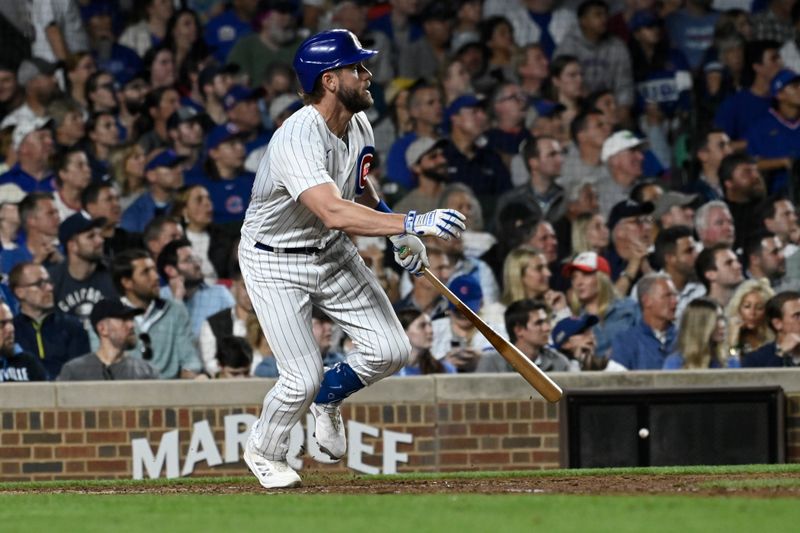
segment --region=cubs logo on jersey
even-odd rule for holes
[[[355,169],[355,191],[357,196],[360,196],[364,191],[372,162],[375,154],[375,148],[372,146],[365,146],[358,157]]]

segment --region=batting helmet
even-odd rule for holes
[[[363,48],[357,37],[349,31],[344,29],[334,29],[321,32],[308,38],[299,46],[294,59],[293,65],[305,93],[312,93],[317,79],[323,72],[341,67],[359,63],[375,55],[378,51]]]

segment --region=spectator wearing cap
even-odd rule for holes
[[[728,247],[733,247],[736,237],[736,231],[733,218],[727,204],[719,200],[715,200],[704,204],[699,208],[695,214],[695,228],[699,239],[703,247],[708,247],[718,244],[723,244]]]
[[[412,189],[416,184],[406,162],[406,152],[411,143],[420,137],[438,138],[438,129],[442,123],[442,96],[437,87],[423,82],[412,85],[409,89],[407,104],[412,130],[398,138],[391,146],[387,155],[386,164],[386,172],[388,180],[397,184],[407,190]]]
[[[245,159],[245,146],[243,140],[244,135],[232,122],[212,128],[206,139],[206,147],[208,156],[203,166],[203,173],[189,176],[187,180],[190,184],[200,184],[208,190],[214,207],[214,222],[219,224],[240,223],[248,206],[255,176],[252,172],[245,171],[243,167]]]
[[[234,127],[244,143],[245,155],[249,154],[256,149],[266,145],[272,136],[272,132],[263,128],[258,107],[258,100],[263,95],[263,91],[259,89],[254,90],[240,85],[233,85],[224,98],[223,103],[228,119],[228,123]]]
[[[58,150],[71,147],[75,145],[84,137],[86,129],[82,110],[80,106],[70,99],[62,98],[51,101],[47,108],[47,115],[52,118],[52,122],[54,138],[54,144]]]
[[[80,198],[82,209],[93,219],[104,218],[107,224],[100,230],[104,240],[104,255],[110,257],[123,250],[133,248],[140,248],[142,244],[141,234],[129,232],[119,226],[121,221],[122,211],[119,192],[114,184],[108,182],[90,183],[83,191]]]
[[[598,356],[596,352],[597,348],[597,342],[592,328],[599,322],[598,317],[588,314],[584,314],[577,317],[566,317],[556,323],[551,332],[552,342],[551,347],[568,358],[570,370],[591,371],[604,370],[608,369],[609,357]]]
[[[104,70],[111,73],[120,84],[124,85],[131,81],[142,68],[142,62],[140,57],[133,49],[116,42],[117,37],[114,31],[110,4],[98,2],[92,2],[81,8],[89,40],[89,47],[98,69]]]
[[[219,125],[227,122],[227,117],[222,103],[225,96],[233,85],[233,80],[232,75],[238,72],[238,68],[232,65],[224,66],[212,63],[203,68],[198,77],[198,86],[201,99],[200,103],[213,122]]]
[[[450,172],[454,180],[468,185],[481,202],[485,214],[489,216],[493,213],[494,203],[497,196],[511,188],[510,174],[499,155],[493,150],[485,146],[485,134],[488,128],[488,119],[483,101],[472,95],[465,95],[458,98],[446,109],[444,121],[450,132],[450,142],[444,149],[445,156],[450,166]]]
[[[540,218],[546,219],[552,223],[561,218],[565,212],[564,189],[555,183],[561,174],[563,163],[563,150],[559,141],[551,137],[541,137],[528,139],[520,149],[529,174],[529,179],[527,183],[503,194],[498,200],[496,210],[497,214],[507,204],[513,202],[523,202]]]
[[[724,193],[724,199],[732,217],[735,228],[735,237],[734,248],[738,248],[748,233],[754,228],[753,215],[757,213],[759,204],[767,195],[767,188],[754,158],[744,153],[739,152],[726,156],[720,164],[719,173],[720,184]]]
[[[21,225],[23,231],[19,241],[19,246],[14,249],[3,249],[0,253],[0,262],[2,266],[2,273],[7,274],[18,262],[31,261],[46,266],[53,265],[62,261],[63,257],[58,249],[58,238],[59,216],[51,193],[35,192],[26,195],[19,204],[18,208]]]
[[[528,98],[517,83],[505,82],[498,85],[492,94],[491,105],[492,127],[487,131],[486,135],[489,147],[495,150],[501,157],[506,165],[510,166],[511,157],[519,152],[521,143],[529,139],[530,135],[525,126],[525,120],[528,107]]]
[[[93,330],[97,336],[98,346],[96,350],[76,358],[65,365],[58,376],[58,381],[90,381],[123,380],[158,379],[158,371],[145,360],[125,354],[136,347],[137,341],[134,318],[143,314],[143,310],[131,307],[114,298],[100,301],[92,311],[90,319]]]
[[[443,359],[454,366],[460,373],[467,372],[474,372],[481,358],[489,356],[490,352],[496,351],[469,319],[464,316],[454,305],[449,303],[450,315],[437,319],[433,321],[434,341],[431,350],[434,357],[439,360]],[[479,315],[483,305],[483,293],[480,284],[475,277],[468,275],[461,275],[450,279],[448,286],[470,310]],[[504,327],[495,327],[495,331],[502,333]]]
[[[638,301],[642,318],[631,328],[616,335],[612,341],[611,360],[627,370],[659,370],[663,368],[665,359],[676,349],[677,331],[675,324],[675,316],[678,298],[676,290],[668,274],[652,273],[642,278],[638,286]]]
[[[419,15],[419,20],[422,26],[423,35],[408,46],[399,50],[397,75],[414,79],[429,79],[434,78],[449,52],[449,46],[452,35],[452,24],[455,14],[447,3],[441,2],[431,2],[424,7]]]
[[[725,308],[731,299],[735,290],[744,279],[742,271],[742,266],[733,250],[727,244],[720,243],[704,248],[698,255],[695,264],[695,271],[700,282],[704,285],[708,297]]]
[[[15,69],[9,64],[4,62],[0,62],[0,122],[2,122],[8,114],[24,104],[25,98],[24,92],[18,83]]]
[[[112,275],[115,286],[122,296],[122,302],[145,312],[136,321],[138,341],[134,352],[154,366],[162,379],[203,379],[206,375],[202,374],[203,364],[196,350],[189,315],[183,303],[159,298],[159,278],[155,263],[146,251],[134,249],[115,255],[112,265]]]
[[[204,141],[204,133],[202,125],[203,116],[190,106],[183,106],[170,116],[167,122],[167,129],[171,142],[171,149],[178,155],[186,158],[184,165],[188,174],[199,171],[201,167],[201,154]]]
[[[697,172],[685,188],[686,192],[699,194],[704,203],[713,200],[722,200],[724,196],[718,174],[720,165],[724,157],[733,153],[733,149],[730,138],[726,132],[720,128],[713,127],[707,129],[699,134],[697,140],[694,151],[695,160],[698,167]]]
[[[686,194],[675,191],[666,191],[654,201],[654,205],[653,218],[659,229],[663,230],[677,226],[686,226],[693,228],[695,211],[693,207],[697,201],[698,197],[694,194]]]
[[[55,157],[54,166],[56,189],[54,196],[54,200],[61,221],[65,220],[70,216],[81,210],[81,196],[86,187],[90,184],[92,177],[91,168],[85,151],[77,146],[60,151]]]
[[[602,88],[612,88],[618,104],[620,117],[627,117],[629,110],[633,103],[634,91],[630,55],[625,45],[616,37],[607,33],[609,5],[603,0],[584,0],[577,9],[578,27],[569,32],[555,51],[553,56],[570,55],[577,57],[581,63],[584,86],[590,92]]]
[[[227,288],[219,284],[209,285],[205,283],[200,261],[193,251],[191,242],[186,239],[177,239],[164,246],[157,258],[157,264],[158,274],[168,283],[159,290],[161,298],[180,302],[184,304],[189,313],[193,336],[198,338],[203,322],[221,310],[231,308],[235,302]]]
[[[771,103],[771,82],[782,68],[782,63],[779,53],[780,42],[758,40],[748,42],[745,47],[745,69],[752,78],[752,82],[749,86],[726,98],[717,109],[714,120],[715,125],[723,129],[734,142],[734,149],[740,149],[745,146],[748,129],[768,113]]]
[[[483,16],[488,17],[498,15],[506,17],[512,23],[514,39],[518,46],[524,46],[531,43],[540,43],[547,57],[552,57],[557,46],[561,44],[569,32],[577,26],[577,21],[573,10],[566,6],[554,8],[553,2],[546,0],[485,0],[483,8]]]
[[[162,0],[144,0],[140,5],[140,19],[135,23],[128,26],[119,38],[120,44],[132,48],[141,58],[149,50],[160,43],[166,35],[167,23],[174,11],[174,6],[173,2]]]
[[[601,159],[602,151],[605,142],[611,134],[611,127],[602,111],[595,109],[589,109],[578,114],[570,125],[570,137],[572,141],[568,147],[563,163],[560,184],[570,191],[576,182],[586,179],[597,181],[608,179],[604,163]]]
[[[0,302],[0,382],[18,382],[45,381],[47,377],[45,370],[41,364],[33,355],[24,352],[16,353],[15,334],[11,310],[7,304]]]
[[[227,9],[207,22],[204,27],[204,40],[212,50],[215,59],[221,64],[225,62],[231,49],[237,41],[253,32],[252,25],[253,19],[258,10],[259,0],[233,0]]]
[[[398,212],[407,212],[411,210],[423,212],[437,208],[440,197],[446,185],[451,180],[448,171],[448,162],[444,155],[443,147],[448,143],[445,139],[436,139],[429,137],[423,136],[418,138],[406,149],[406,166],[411,170],[416,186],[394,205],[394,210]]]
[[[48,269],[54,288],[55,303],[60,310],[75,316],[83,321],[85,329],[89,330],[89,315],[95,303],[104,298],[111,298],[119,296],[113,285],[109,270],[104,260],[103,250],[104,242],[102,231],[107,221],[101,218],[93,219],[80,211],[65,220],[59,227],[59,239],[65,251],[66,260]]]
[[[26,192],[33,192],[37,191],[50,192],[55,190],[54,180],[50,170],[49,160],[53,152],[53,141],[51,132],[49,128],[50,120],[42,118],[35,119],[17,124],[12,135],[12,148],[16,154],[17,159],[15,164],[6,172],[0,176],[0,184],[9,183],[14,183]]]
[[[774,104],[767,113],[752,124],[746,134],[748,153],[758,158],[758,168],[768,176],[770,192],[787,192],[789,185],[789,177],[796,160],[800,157],[800,74],[785,68],[776,74],[771,83],[771,93]]]
[[[142,232],[149,221],[155,217],[163,215],[169,212],[175,194],[183,184],[183,175],[181,166],[185,160],[170,150],[164,150],[150,160],[145,167],[145,178],[149,188],[137,198],[124,212],[122,216],[121,227],[130,232]]]
[[[57,83],[55,77],[57,65],[36,57],[32,57],[21,62],[17,70],[17,83],[24,88],[25,100],[21,106],[7,114],[0,124],[0,129],[13,125],[28,123],[33,123],[35,119],[45,117],[46,107],[53,98],[57,90]]]
[[[156,149],[168,148],[170,141],[167,126],[168,119],[180,106],[180,99],[178,91],[171,87],[162,87],[149,92],[145,100],[142,114],[136,124],[135,130],[141,135],[137,141],[147,155]]]
[[[9,183],[0,186],[0,250],[12,250],[18,248],[19,245],[18,240],[20,224],[20,220],[18,204],[24,199],[25,195],[24,191],[15,184]]]
[[[49,379],[54,380],[59,374],[64,363],[89,351],[89,340],[87,332],[78,318],[66,313],[55,306],[53,283],[48,272],[43,266],[28,262],[23,262],[16,265],[9,274],[9,287],[19,303],[19,310],[14,319],[16,341],[24,351],[37,356],[47,372]]]
[[[614,205],[626,199],[629,195],[635,183],[642,176],[642,164],[645,158],[641,148],[646,142],[628,130],[620,130],[608,137],[603,144],[601,155],[601,161],[606,165],[607,177],[598,181],[597,185],[598,189],[600,212],[607,216]]]
[[[653,212],[654,206],[649,202],[640,203],[629,199],[616,204],[609,215],[608,224],[611,236],[611,245],[606,256],[611,269],[611,277],[615,282],[615,288],[621,295],[627,295],[641,275],[650,271],[650,267],[647,258],[650,241],[649,229],[651,224],[649,217]]]
[[[297,49],[303,39],[298,35],[294,13],[295,7],[291,1],[275,1],[270,3],[266,11],[260,14],[256,26],[256,32],[241,38],[235,43],[226,59],[227,63],[239,66],[249,79],[251,86],[256,87],[261,85],[265,70],[272,64],[278,62],[291,64]]]
[[[578,316],[585,313],[597,316],[600,322],[593,329],[597,340],[597,353],[601,356],[606,356],[615,335],[632,327],[637,319],[637,307],[631,299],[618,297],[610,277],[611,271],[607,261],[595,252],[582,252],[564,265],[562,272],[563,277],[571,281],[571,289],[567,297],[573,315]]]
[[[698,243],[694,240],[692,228],[685,226],[673,226],[660,232],[655,242],[654,260],[661,268],[660,272],[668,274],[678,293],[678,301],[676,311],[676,320],[680,320],[681,315],[689,302],[706,294],[706,290],[702,283],[698,283],[695,267],[698,254]],[[636,297],[637,289],[633,289],[632,297]]]

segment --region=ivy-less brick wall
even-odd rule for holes
[[[145,383],[44,384],[0,386],[0,477],[4,480],[103,478],[128,478],[132,477],[131,439],[147,438],[154,453],[165,431],[179,430],[181,467],[187,454],[194,423],[205,419],[211,427],[218,449],[223,453],[225,416],[244,413],[258,415],[261,398],[271,382],[267,380],[206,383],[173,382]],[[398,465],[398,471],[435,471],[555,468],[559,466],[559,416],[557,406],[543,401],[522,379],[514,375],[458,376],[389,379],[350,398],[343,411],[344,417],[376,428],[415,435],[413,444],[398,444],[398,452],[408,454],[408,463]],[[629,373],[621,375],[562,375],[555,378],[565,387],[597,389],[640,388],[645,392],[651,388],[772,385],[782,385],[787,394],[786,423],[787,461],[800,462],[800,371],[789,370],[778,373]],[[194,475],[238,475],[246,473],[242,463],[224,464],[211,468],[201,461],[194,470]],[[365,436],[363,442],[375,446],[375,455],[363,455],[364,464],[381,467],[382,439]],[[324,466],[305,457],[304,468],[343,470],[346,462]]]

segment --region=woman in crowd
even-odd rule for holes
[[[513,29],[507,18],[500,16],[494,16],[483,21],[480,26],[482,42],[486,44],[489,51],[488,71],[499,80],[509,81],[515,79],[514,64],[518,51],[514,40]]]
[[[67,87],[67,91],[72,100],[78,104],[84,110],[88,110],[88,101],[86,95],[86,83],[90,76],[97,70],[95,62],[91,54],[87,52],[78,52],[69,55],[65,63]]]
[[[119,188],[121,197],[120,202],[123,211],[135,201],[146,189],[145,177],[146,155],[139,144],[132,142],[117,147],[112,150],[109,159],[111,166],[111,174],[112,178]]]
[[[213,213],[213,205],[208,191],[203,185],[195,184],[183,187],[177,195],[174,201],[171,214],[181,219],[186,237],[192,244],[192,249],[196,257],[200,258],[202,270],[206,283],[214,283],[220,278],[227,279],[229,275],[229,267],[234,257],[234,246],[237,237],[218,225],[212,223]]]
[[[442,64],[438,77],[441,82],[440,84],[443,98],[443,106],[446,107],[459,97],[465,94],[475,93],[470,76],[463,63],[458,59],[454,57],[447,60]]]
[[[583,252],[594,252],[601,255],[605,253],[610,241],[610,234],[604,218],[601,214],[584,213],[579,215],[572,224],[571,232],[572,254],[576,255]]]
[[[568,131],[571,123],[580,110],[584,93],[582,72],[579,60],[575,56],[563,55],[552,60],[550,66],[551,100],[561,104],[566,108],[561,117]]]
[[[614,286],[610,278],[611,272],[608,262],[595,252],[585,252],[578,255],[563,267],[563,276],[571,280],[571,287],[568,298],[569,305],[575,317],[585,313],[599,317],[599,322],[594,328],[597,341],[597,354],[604,357],[615,335],[633,326],[638,317],[638,307],[634,301],[628,298],[620,298],[615,291]]]
[[[90,114],[100,112],[111,112],[115,110],[118,104],[115,92],[114,78],[109,72],[98,70],[93,73],[87,78],[84,88],[87,104],[86,108]]]
[[[774,335],[768,325],[765,313],[766,302],[775,294],[766,279],[758,280],[750,279],[740,284],[730,300],[726,309],[726,315],[730,328],[728,341],[733,354],[737,355],[751,352],[756,350],[774,339]]]
[[[433,343],[433,327],[429,316],[415,309],[408,308],[397,312],[397,316],[407,335],[412,348],[409,363],[398,371],[397,376],[422,375],[440,373],[456,373],[456,368],[445,360],[438,360],[431,354],[431,347]]]
[[[175,71],[179,72],[187,59],[200,60],[206,58],[209,54],[209,50],[201,34],[201,26],[197,14],[191,9],[183,8],[176,11],[168,21],[164,42],[164,46],[172,51],[175,65]]]
[[[505,259],[503,270],[503,290],[501,302],[504,306],[523,299],[539,299],[546,302],[556,317],[555,321],[569,315],[570,311],[564,294],[550,289],[550,279],[552,275],[544,255],[539,251],[529,246],[523,245],[512,250]]]
[[[137,3],[140,10],[140,20],[125,29],[119,39],[119,43],[132,49],[141,57],[155,45],[159,44],[166,36],[167,24],[174,11],[174,2],[170,0],[144,0]]]
[[[87,122],[86,128],[87,136],[86,150],[90,163],[93,181],[105,181],[110,179],[110,151],[119,144],[120,132],[114,114],[109,111],[101,111],[92,114]]]
[[[174,85],[177,79],[177,72],[174,54],[171,49],[165,46],[158,46],[150,49],[144,57],[143,61],[148,80],[152,89],[164,87],[170,87]]]
[[[706,298],[697,298],[688,304],[681,319],[677,344],[678,350],[668,356],[665,360],[663,368],[667,370],[686,369],[730,368],[739,368],[739,357],[730,357],[726,337],[726,319],[722,309],[716,302]]]

